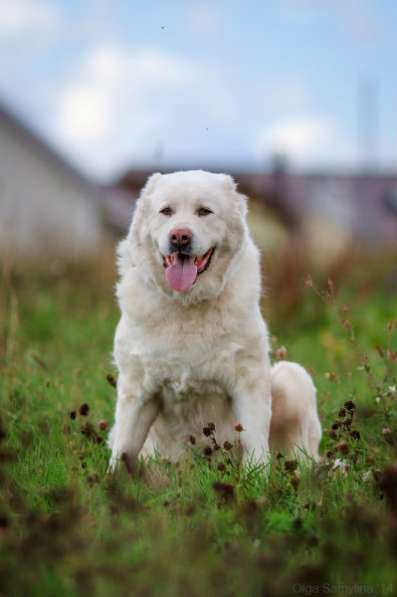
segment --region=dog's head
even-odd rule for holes
[[[247,233],[246,222],[246,198],[238,193],[233,179],[229,175],[197,171],[186,171],[163,175],[154,173],[148,180],[138,200],[127,241],[127,248],[135,266],[140,268],[145,276],[156,284],[159,289],[174,298],[189,302],[206,299],[219,293],[222,289],[239,251],[243,248]]]

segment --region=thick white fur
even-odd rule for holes
[[[150,177],[139,198],[128,236],[119,246],[119,262],[120,280],[117,287],[121,316],[115,335],[114,358],[119,371],[115,424],[109,442],[112,448],[111,469],[124,454],[132,463],[139,454],[146,456],[156,453],[175,462],[183,453],[192,434],[200,442],[203,427],[211,421],[216,424],[216,436],[219,442],[236,440],[235,424],[240,423],[244,430],[240,435],[243,460],[267,463],[269,443],[277,449],[297,450],[317,459],[321,429],[317,414],[315,389],[309,375],[297,364],[281,363],[270,369],[268,332],[259,307],[261,284],[259,254],[249,234],[246,222],[246,202],[229,176],[201,171],[190,171]],[[202,256],[212,247],[216,247],[210,266],[187,293],[178,293],[168,286],[164,273],[162,255],[167,255],[170,230],[176,227],[189,227],[193,234],[193,253]],[[197,216],[197,209],[202,206],[210,208],[213,213],[204,217]],[[166,216],[158,212],[165,206],[172,206],[173,216]],[[272,421],[272,390],[275,416]]]
[[[281,451],[298,456],[307,455],[317,461],[319,457],[318,449],[321,437],[321,426],[317,412],[316,390],[311,377],[303,367],[296,363],[283,361],[274,365],[271,370],[272,414],[270,434],[270,446],[273,451]]]

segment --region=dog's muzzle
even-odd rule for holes
[[[170,287],[178,292],[184,293],[190,290],[196,282],[199,276],[209,267],[215,247],[208,250],[204,255],[200,256],[191,255],[180,250],[172,253],[163,257],[163,263],[165,270],[166,279]]]

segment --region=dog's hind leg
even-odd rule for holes
[[[300,458],[306,456],[310,457],[316,461],[319,459],[319,445],[321,438],[321,426],[317,412],[316,390],[311,377],[304,368],[295,363],[283,361],[274,365],[271,370],[272,414],[270,430],[270,447],[273,452],[280,452]]]

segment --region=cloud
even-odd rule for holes
[[[298,116],[285,118],[268,129],[262,134],[259,143],[259,149],[262,155],[269,157],[275,154],[282,154],[291,160],[293,164],[300,166],[315,166],[324,164],[329,165],[335,163],[351,162],[353,158],[353,149],[350,143],[335,124],[327,116],[316,114],[305,114]]]
[[[197,149],[200,144],[200,137],[206,129],[229,126],[233,118],[233,104],[217,73],[182,57],[153,49],[135,49],[109,43],[90,48],[79,67],[64,82],[58,91],[57,108],[51,127],[59,146],[89,171],[97,175],[107,175],[134,162],[151,162],[161,144],[166,157],[181,156],[185,145],[187,159],[192,147]]]
[[[279,81],[268,96],[269,111],[273,113],[273,118],[257,140],[257,132],[251,133],[247,127],[248,118],[229,82],[217,71],[182,56],[154,49],[138,49],[113,43],[92,46],[58,90],[55,115],[51,124],[52,134],[60,148],[84,170],[97,177],[105,178],[133,165],[145,165],[155,168],[165,165],[210,162],[221,164],[226,160],[241,159],[243,154],[252,155],[256,145],[261,160],[277,153],[286,154],[293,164],[300,166],[334,165],[352,161],[354,154],[351,144],[335,123],[326,116],[312,111],[306,90],[294,80]],[[254,110],[253,118],[256,123],[260,117]]]
[[[11,40],[15,38],[19,38],[24,35],[35,33],[51,33],[59,26],[60,20],[58,12],[54,4],[44,0],[12,0],[0,12],[0,39],[5,40]]]

